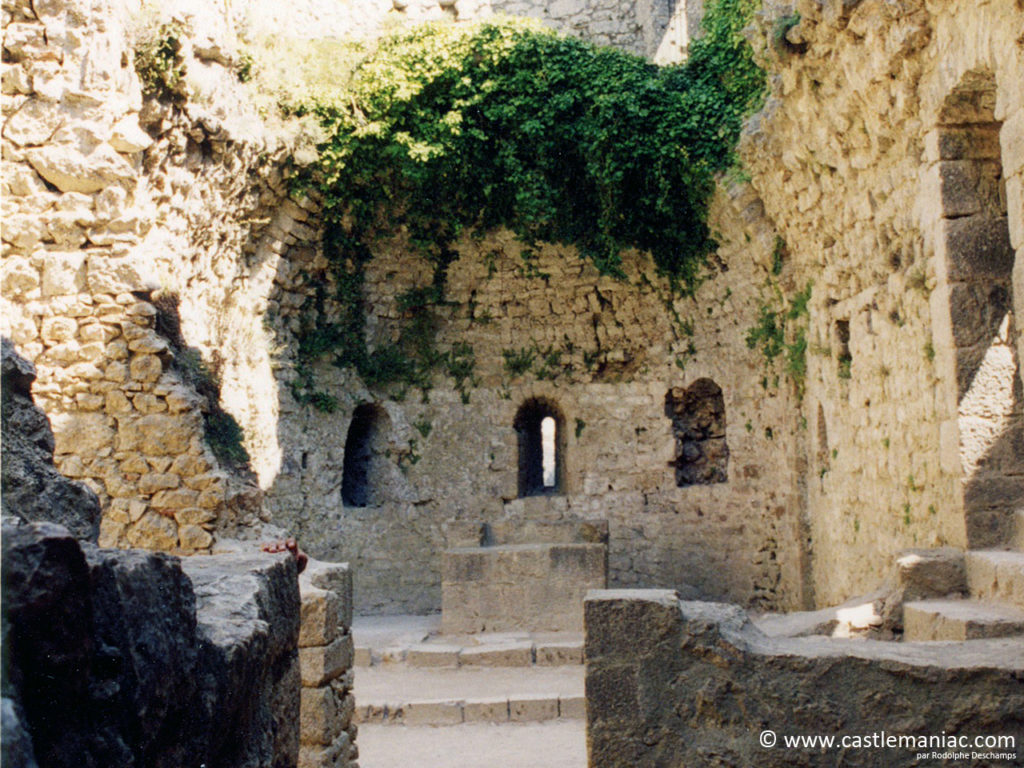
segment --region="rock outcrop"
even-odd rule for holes
[[[4,765],[33,765],[28,743],[40,768],[71,766],[123,766],[127,768],[178,768],[198,765],[279,768],[294,765],[298,755],[298,588],[295,561],[288,555],[221,555],[187,562],[166,554],[105,549],[80,544],[65,528],[46,522],[3,527]]]

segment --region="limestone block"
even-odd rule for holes
[[[1014,248],[1019,249],[1024,248],[1024,173],[1007,178],[1005,183],[1007,200],[1008,223],[1011,242]]]
[[[559,700],[556,694],[531,697],[512,697],[509,701],[509,721],[518,722],[543,721],[557,719],[559,715]]]
[[[100,250],[89,257],[89,288],[94,293],[116,293],[124,291],[139,291],[154,290],[160,287],[160,278],[155,262],[150,258],[136,254],[131,257],[113,256],[106,252]]]
[[[61,126],[67,117],[52,104],[39,99],[29,99],[8,119],[3,128],[3,136],[19,147],[41,145],[48,141]]]
[[[316,688],[302,687],[301,692],[300,717],[300,737],[303,744],[316,745],[330,745],[344,729],[343,710],[337,694],[330,686]]]
[[[336,594],[332,591],[317,588],[308,582],[304,573],[300,579],[301,606],[300,611],[301,616],[299,642],[300,648],[315,646],[323,646],[333,642],[338,635],[339,629],[341,602]]]
[[[169,347],[167,341],[162,337],[153,331],[148,331],[143,335],[138,337],[129,342],[129,350],[136,353],[157,354],[161,354],[168,351]]]
[[[93,193],[119,182],[132,183],[136,180],[136,170],[109,145],[99,145],[88,154],[83,154],[75,147],[59,144],[51,144],[41,148],[29,150],[25,157],[39,175],[64,192]]]
[[[177,489],[175,490],[166,490],[158,491],[152,498],[150,502],[151,506],[155,509],[164,510],[177,510],[195,507],[198,494],[193,491],[185,489]]]
[[[490,645],[463,649],[460,658],[461,663],[466,666],[501,667],[521,667],[533,665],[533,647],[531,641],[520,641],[499,645]]]
[[[179,528],[178,534],[180,545],[183,549],[200,550],[208,549],[213,544],[213,536],[208,532],[199,526],[195,525],[184,525]]]
[[[410,666],[419,667],[459,667],[461,646],[443,644],[424,643],[412,646],[407,650],[405,660]]]
[[[114,431],[110,425],[110,420],[106,415],[99,413],[58,413],[51,415],[50,419],[55,441],[55,454],[77,454],[85,456],[94,455],[104,449],[109,449],[114,443]]]
[[[133,357],[130,364],[130,373],[132,378],[138,381],[147,382],[156,381],[163,374],[163,364],[156,355],[138,354]]]
[[[302,684],[308,687],[317,687],[325,684],[339,676],[352,666],[354,651],[351,634],[347,633],[338,637],[328,645],[324,646],[300,647],[299,656]]]
[[[347,563],[337,563],[321,561],[311,558],[307,567],[302,576],[310,585],[332,591],[335,595],[339,602],[338,611],[338,622],[343,627],[351,627],[353,611],[353,582],[352,571]]]
[[[176,521],[183,526],[191,525],[200,526],[208,524],[217,520],[218,516],[217,512],[212,510],[194,507],[175,510],[174,515]]]
[[[163,516],[152,511],[148,511],[127,531],[126,539],[130,546],[148,549],[164,551],[176,548],[178,544],[178,527],[174,520]]]
[[[187,451],[195,431],[193,425],[179,417],[165,414],[150,414],[134,420],[122,422],[119,427],[117,444],[118,450],[137,450],[151,456],[177,456]]]
[[[565,719],[586,719],[586,700],[584,696],[559,696],[559,717]]]
[[[29,250],[33,248],[43,240],[47,231],[45,222],[36,214],[26,214],[24,215],[13,215],[5,217],[5,224],[2,236],[3,240],[22,250]]]
[[[177,489],[180,483],[180,476],[170,473],[150,473],[141,475],[138,481],[138,488],[140,493],[147,494],[152,494],[162,490]]]
[[[509,702],[505,697],[496,699],[467,699],[463,705],[463,722],[506,722],[509,718]]]
[[[78,324],[74,319],[60,316],[55,317],[46,318],[41,322],[40,335],[44,342],[50,344],[69,340],[74,338],[78,328]]]
[[[83,252],[75,251],[71,252],[49,252],[33,256],[33,260],[39,264],[42,272],[41,288],[43,296],[53,296],[75,294],[83,292],[86,286],[86,258]]]
[[[299,751],[298,768],[348,768],[350,753],[354,747],[352,740],[347,732],[342,732],[334,742],[328,746],[308,744],[302,744]]]
[[[40,288],[40,276],[38,271],[30,265],[27,259],[19,256],[12,255],[6,257],[3,265],[2,276],[0,276],[0,291],[5,296],[13,300],[22,299],[28,294]]]
[[[114,126],[110,142],[114,149],[122,153],[131,154],[142,151],[152,145],[153,139],[140,128],[137,115],[130,115],[123,118]]]
[[[896,561],[898,582],[904,591],[904,599],[909,601],[964,593],[967,587],[964,568],[964,558],[962,550],[951,548],[941,548],[925,550],[910,550],[900,554]]]
[[[429,700],[410,703],[403,707],[403,722],[408,725],[455,725],[463,722],[463,711],[461,702],[449,700]]]

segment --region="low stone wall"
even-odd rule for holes
[[[301,627],[299,637],[299,656],[302,684],[301,698],[299,768],[344,768],[357,765],[358,750],[355,744],[357,726],[353,722],[355,703],[353,692],[354,664],[354,649],[351,631],[352,617],[352,579],[348,565],[311,561],[300,579],[301,611]]]
[[[607,569],[607,546],[599,543],[573,543],[569,544],[527,544],[457,548],[444,551],[442,558],[442,631],[448,635],[486,631],[580,631],[583,623],[582,600],[588,590],[606,587]]]
[[[287,555],[233,554],[187,559],[136,550],[103,549],[76,541],[64,527],[45,522],[3,527],[3,719],[4,765],[45,768],[87,765],[145,766],[163,768],[205,764],[229,768],[285,768],[295,765],[299,749],[299,597],[294,559]]]
[[[586,686],[589,766],[658,766],[735,766],[1020,765],[1024,752],[1024,643],[1019,640],[976,641],[960,644],[911,644],[807,638],[771,639],[752,626],[742,608],[723,604],[681,601],[669,590],[611,590],[590,592],[586,601]],[[1015,745],[947,749],[948,741],[929,749],[898,745],[886,748],[870,741],[878,737],[965,737],[1014,736]],[[838,740],[833,749],[784,747],[785,736],[833,736]],[[966,757],[945,759],[937,755],[966,752]],[[1017,755],[1009,760],[991,756],[1006,753]],[[852,739],[841,749],[839,740],[845,736]]]

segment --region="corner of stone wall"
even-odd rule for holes
[[[351,630],[352,618],[352,575],[347,563],[329,563],[312,560],[300,578],[301,620],[299,639],[299,657],[302,687],[301,691],[299,768],[357,768],[356,726],[353,721],[355,702],[353,691],[354,669],[354,648]]]

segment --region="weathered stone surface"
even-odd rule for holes
[[[769,639],[751,625],[743,609],[731,605],[678,601],[670,591],[633,591],[595,591],[588,596],[586,606],[586,683],[589,765],[604,767],[686,765],[774,766],[793,765],[794,751],[761,741],[759,735],[769,731],[782,742],[783,737],[800,734],[939,733],[1020,733],[1024,725],[1024,689],[1024,641],[984,640],[958,646],[833,640],[826,638]],[[799,751],[800,764],[811,766],[878,766],[880,750],[868,748],[842,751]],[[915,762],[916,749],[903,747],[884,751],[886,763],[949,764],[936,758]]]
[[[12,515],[26,521],[50,521],[63,525],[81,539],[95,541],[99,531],[100,507],[96,496],[85,485],[69,480],[58,472],[53,463],[54,438],[45,414],[33,402],[30,388],[35,378],[35,367],[17,355],[7,338],[2,340],[2,496],[0,500],[4,515]]]
[[[294,764],[298,753],[298,690],[300,685],[296,653],[298,599],[294,559],[284,556],[199,558],[185,563],[166,554],[81,547],[64,528],[46,522],[3,527],[4,693],[12,692],[25,713],[25,724],[40,766],[112,765],[163,768],[206,763],[241,768],[283,768]]]
[[[522,544],[448,549],[442,554],[442,630],[448,634],[485,631],[534,630],[579,630],[582,626],[582,600],[588,589],[600,589],[606,585],[606,546],[602,544]]]

